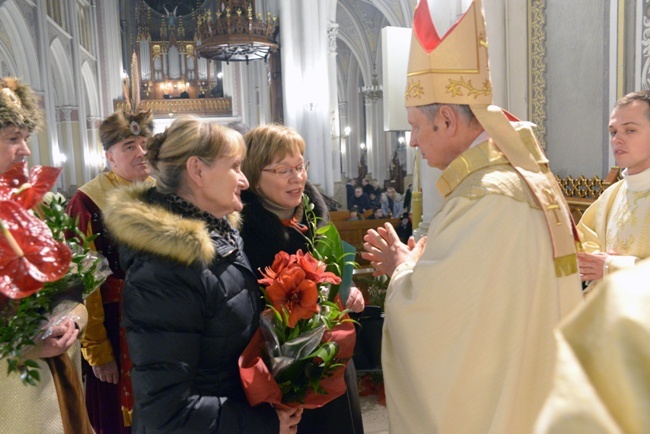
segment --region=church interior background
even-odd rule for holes
[[[409,184],[416,156],[409,147],[403,95],[414,0],[0,0],[0,74],[19,77],[35,88],[45,113],[46,124],[32,139],[32,164],[61,165],[65,168],[57,188],[68,195],[104,168],[104,158],[97,134],[102,119],[125,103],[125,91],[139,98],[143,106],[154,111],[158,132],[180,115],[192,114],[222,123],[241,121],[251,126],[279,121],[298,130],[307,141],[307,159],[311,161],[310,179],[326,193],[341,202],[344,179],[366,175],[383,185],[400,173],[402,186]],[[553,171],[561,177],[604,177],[615,163],[609,150],[607,123],[613,102],[625,93],[650,87],[650,0],[493,0],[485,2],[494,102],[521,118],[534,122]],[[435,204],[435,170],[424,167],[421,172],[425,222],[430,220]],[[440,14],[453,23],[470,2],[466,0],[435,0]],[[245,31],[256,33],[254,44]]]

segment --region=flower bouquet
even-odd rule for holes
[[[310,409],[320,407],[344,393],[346,389],[344,377],[345,368],[353,354],[356,336],[353,322],[348,316],[336,292],[341,288],[343,269],[351,268],[335,226],[327,226],[311,232],[317,236],[309,244],[314,253],[299,251],[294,254],[283,252],[277,254],[271,267],[265,269],[259,282],[264,286],[263,291],[268,308],[261,314],[260,327],[239,359],[240,376],[249,404],[253,406],[266,402],[281,408],[298,407]],[[311,205],[306,201],[309,222],[316,228]]]
[[[101,284],[110,273],[106,259],[87,247],[93,237],[86,238],[77,228],[74,220],[66,214],[63,199],[52,199],[49,205],[40,202],[55,183],[62,169],[36,166],[29,172],[26,163],[16,163],[0,177],[0,358],[7,361],[9,373],[20,372],[23,383],[33,385],[40,379],[37,362],[23,358],[37,341],[49,336],[52,327],[62,321],[74,306]],[[72,232],[77,236],[65,242],[65,232]]]

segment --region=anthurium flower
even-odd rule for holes
[[[6,296],[14,299],[26,297],[36,292],[43,287],[43,283],[56,281],[65,276],[69,268],[72,256],[70,250],[65,244],[54,239],[48,226],[14,201],[1,201],[0,206],[0,292]]]
[[[320,310],[318,303],[318,292],[316,282],[305,278],[307,274],[300,267],[292,264],[281,272],[266,290],[267,299],[278,312],[286,312],[288,315],[287,327],[294,328],[300,319],[309,319]]]
[[[63,168],[37,166],[31,167],[31,172],[29,172],[27,162],[20,163],[14,163],[4,174],[0,175],[0,201],[13,201],[19,204],[26,209],[30,209],[40,202],[42,198],[54,185]]]
[[[330,272],[325,271],[327,267],[325,263],[316,259],[309,253],[303,253],[300,249],[296,254],[296,261],[305,272],[306,274],[306,278],[314,281],[317,283],[326,283],[338,284],[341,282],[341,278]]]

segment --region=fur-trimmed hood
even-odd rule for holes
[[[108,229],[112,238],[120,245],[125,246],[136,251],[148,252],[184,264],[189,265],[198,261],[209,263],[216,257],[217,251],[213,240],[205,223],[200,220],[185,218],[166,209],[162,206],[155,203],[150,203],[147,196],[151,186],[147,184],[136,183],[130,186],[117,189],[110,194],[103,215],[105,225]],[[228,220],[236,227],[239,219],[238,213],[234,213],[228,216]]]

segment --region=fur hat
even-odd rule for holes
[[[41,122],[41,111],[33,91],[30,86],[12,77],[0,78],[0,128],[4,128],[8,126],[13,125],[20,127],[25,127],[31,133],[39,127]]]
[[[152,136],[154,127],[153,120],[153,115],[151,111],[138,111],[134,112],[119,110],[114,113],[102,122],[99,129],[100,137],[105,152],[114,144],[131,137],[143,136],[148,138]]]

